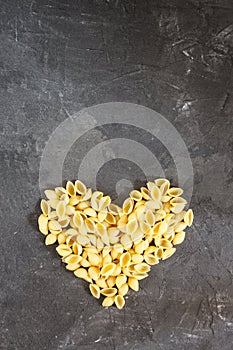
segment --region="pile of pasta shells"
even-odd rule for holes
[[[121,310],[125,304],[125,296],[131,288],[134,292],[139,290],[139,281],[147,277],[152,265],[158,264],[160,260],[164,260],[172,256],[176,250],[175,246],[183,242],[185,238],[185,230],[187,226],[191,226],[193,221],[193,213],[191,209],[185,211],[186,201],[182,196],[183,190],[177,187],[171,187],[168,179],[157,179],[153,182],[149,182],[139,190],[133,190],[121,207],[111,203],[111,198],[98,191],[93,191],[78,180],[74,182],[68,181],[65,188],[61,187],[45,191],[46,200],[41,199],[41,206],[42,214],[38,217],[39,231],[45,235],[45,244],[50,245],[58,243],[56,250],[68,270],[73,272],[75,276],[88,282],[91,294],[98,299],[103,296],[102,306],[108,307],[114,304]]]

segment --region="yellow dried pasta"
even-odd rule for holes
[[[45,236],[45,245],[52,245],[58,241],[57,252],[61,257],[62,262],[66,265],[66,270],[73,272],[75,276],[88,282],[91,294],[96,298],[105,297],[101,304],[105,307],[114,305],[121,310],[125,304],[124,296],[128,293],[129,288],[135,291],[139,291],[139,281],[147,277],[152,265],[158,264],[160,260],[165,260],[172,256],[176,250],[175,246],[181,244],[185,238],[184,230],[193,224],[193,214],[192,209],[184,210],[187,203],[185,199],[181,197],[184,191],[178,187],[172,187],[168,179],[157,179],[147,183],[145,187],[131,191],[129,197],[124,202],[122,208],[111,202],[111,198],[98,191],[93,191],[78,180],[74,182],[68,181],[65,188],[57,187],[53,190],[45,190],[46,200],[42,199],[41,204],[42,213],[38,218],[39,231]]]

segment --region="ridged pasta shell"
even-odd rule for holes
[[[130,192],[130,197],[134,200],[138,202],[138,201],[142,200],[142,193],[137,190],[134,190]]]
[[[124,307],[125,303],[124,297],[121,295],[117,295],[115,298],[115,304],[118,309],[122,309]]]
[[[140,254],[138,254],[134,253],[136,254],[132,254],[132,262],[136,264],[141,263],[143,260],[143,256]]]
[[[40,206],[41,206],[42,213],[46,216],[48,216],[51,210],[51,208],[49,204],[46,200],[42,199],[41,202]]]
[[[155,222],[155,216],[152,211],[152,209],[151,211],[150,209],[146,211],[145,215],[145,219],[147,223],[151,226],[154,226]]]
[[[56,221],[54,220],[49,221],[49,225],[48,223],[49,230],[53,230],[58,231],[58,233],[62,231],[61,225]]]
[[[67,193],[66,189],[62,187],[56,187],[55,190],[55,192],[59,198],[61,195],[62,195]]]
[[[151,198],[154,200],[152,201],[159,202],[160,202],[161,197],[161,193],[159,188],[154,184],[153,188],[152,186],[151,192],[150,190]]]
[[[106,209],[101,211],[98,213],[98,218],[99,222],[103,222],[106,218],[107,214],[107,210]]]
[[[72,197],[74,197],[76,194],[75,188],[74,184],[70,181],[68,181],[66,185],[66,189],[68,194]]]
[[[150,271],[150,266],[146,263],[142,263],[134,265],[134,268],[137,272],[142,273],[146,273]]]
[[[72,252],[71,248],[69,247],[65,244],[61,244],[57,246],[56,249],[56,250],[60,256],[65,257],[71,254]]]
[[[120,258],[120,265],[121,267],[125,267],[128,266],[131,260],[131,255],[127,252],[125,253],[123,253]]]
[[[121,272],[121,267],[119,262],[117,265],[116,263],[116,267],[112,274],[112,276],[118,276]]]
[[[107,232],[107,231],[106,227],[102,224],[101,223],[97,223],[96,226],[96,232],[99,236],[103,237]]]
[[[80,266],[80,264],[78,263],[74,264],[68,264],[66,265],[66,269],[70,271],[74,271],[78,269]]]
[[[83,258],[79,255],[72,254],[70,255],[66,257],[65,256],[64,262],[68,264],[75,264],[79,263],[82,259]]]
[[[134,272],[133,273],[133,277],[137,279],[137,280],[141,280],[149,276],[147,273],[141,273],[136,271]]]
[[[83,201],[79,202],[76,206],[76,209],[79,210],[84,210],[90,207],[91,205],[89,201]],[[83,214],[85,215],[84,212]]]
[[[172,242],[175,246],[176,245],[180,244],[184,241],[185,237],[185,232],[183,231],[181,231],[176,234],[175,235]]]
[[[167,182],[168,180],[164,178],[157,178],[159,179],[155,179],[154,182],[156,185],[160,187],[163,183]]]
[[[123,274],[119,274],[116,278],[115,282],[118,289],[127,282],[127,277]]]
[[[139,230],[137,230],[137,231],[131,234],[132,241],[136,244],[140,242],[141,241],[143,237],[143,233]]]
[[[104,276],[108,276],[112,275],[116,267],[116,264],[112,263],[107,263],[109,264],[104,265],[101,270],[101,275]]]
[[[58,242],[60,244],[58,245],[63,244],[66,242],[66,237],[64,233],[60,233],[58,236]]]
[[[51,208],[56,209],[57,205],[58,205],[59,201],[58,199],[51,199],[48,201],[48,205],[49,204]]]
[[[39,229],[42,234],[47,235],[48,233],[48,218],[43,214],[41,214],[38,219],[38,223]]]
[[[170,186],[170,182],[167,180],[163,182],[160,186],[160,190],[161,196],[165,196],[166,195],[168,190],[169,190]]]
[[[109,278],[108,276],[107,283],[108,287],[111,288],[115,285],[116,281],[116,277],[114,276],[110,276]]]
[[[84,194],[82,199],[85,201],[91,199],[92,194],[92,190],[90,187],[88,190],[87,188],[85,195]]]
[[[54,244],[57,240],[57,236],[52,234],[48,234],[45,239],[45,245],[50,245]]]
[[[99,279],[100,275],[100,269],[98,267],[94,266],[90,266],[88,270],[89,277],[94,280],[97,281]],[[102,288],[103,288],[107,287],[106,283],[101,284],[103,285],[98,285]]]
[[[44,192],[46,197],[48,198],[46,199],[58,199],[58,197],[57,193],[53,190],[45,190]]]
[[[130,221],[126,224],[126,233],[131,235],[132,233],[136,231],[138,227],[138,223],[136,219],[134,219]]]
[[[169,248],[171,249],[166,249],[163,254],[162,259],[163,260],[164,260],[170,257],[175,253],[176,249],[177,248]]]
[[[66,206],[66,212],[65,210],[66,215],[69,215],[70,216],[74,214],[75,212],[75,208],[73,206],[69,205]]]
[[[175,213],[176,214],[177,214],[183,211],[183,210],[185,206],[185,204],[176,204],[170,207],[171,212]]]
[[[73,245],[73,250],[74,254],[79,255],[81,255],[83,250],[82,245],[81,245],[76,242],[74,242]]]
[[[187,226],[185,222],[179,222],[179,223],[175,225],[174,230],[175,232],[179,232],[184,230]]]
[[[115,225],[116,223],[116,219],[113,214],[108,212],[105,219],[106,222],[112,225]]]
[[[84,221],[82,215],[78,212],[76,211],[73,217],[73,222],[76,227],[79,228],[83,225]]]
[[[128,293],[129,288],[127,283],[123,284],[118,290],[118,294],[124,296]]]
[[[190,209],[185,213],[184,217],[184,221],[186,225],[190,227],[192,225],[193,221],[193,213],[192,209]]]
[[[112,297],[107,297],[103,300],[102,305],[104,307],[109,307],[113,305],[115,301],[115,297],[114,296]]]
[[[74,197],[70,197],[69,200],[69,205],[75,206],[80,202],[81,198],[80,197],[82,196],[76,196]]]
[[[96,226],[93,220],[89,218],[88,217],[85,221],[85,224],[87,232],[94,233],[96,229]]]
[[[113,296],[117,293],[117,289],[115,288],[105,288],[101,290],[101,294],[103,294],[105,296],[111,297]]]
[[[85,210],[84,208],[84,213],[88,216],[93,217],[97,217],[97,215],[96,211],[92,208],[86,208]]]
[[[112,262],[112,258],[110,254],[108,254],[104,257],[103,258],[102,262],[103,264],[104,265],[108,264]]]
[[[89,261],[85,258],[83,257],[80,262],[80,264],[81,266],[86,268],[90,267],[90,265]]]
[[[90,263],[90,264],[94,266],[98,266],[99,262],[99,258],[98,254],[90,253],[88,253],[88,260]]]
[[[76,180],[75,183],[75,188],[76,192],[80,194],[81,195],[85,195],[87,190],[86,186],[79,180]]]
[[[141,187],[141,189],[142,197],[146,200],[147,200],[151,199],[150,195],[150,191],[145,187]]]
[[[134,277],[129,277],[128,279],[128,283],[129,287],[135,291],[138,291],[139,289],[139,284],[138,280]]]
[[[103,277],[99,277],[96,281],[96,284],[101,288],[108,288],[106,281]]]
[[[88,276],[87,270],[84,268],[78,268],[78,269],[74,271],[74,275],[79,278],[81,278],[87,281],[88,282],[92,283],[92,279]]]
[[[99,202],[102,197],[103,197],[103,193],[99,191],[96,191],[92,193],[91,200],[91,207],[95,210],[99,210]]]
[[[161,222],[160,222],[158,230],[158,234],[161,235],[162,235],[167,231],[168,227],[167,223],[165,222],[167,221],[163,221]]]
[[[60,220],[58,220],[58,222],[62,228],[67,227],[68,226],[70,222],[70,218],[68,216],[66,217],[60,218]]]
[[[89,287],[91,293],[95,298],[99,299],[100,297],[100,289],[98,285],[94,284],[90,284]]]
[[[145,256],[144,254],[144,259],[147,264],[152,265],[158,264],[159,262],[158,258],[152,254],[146,254]]]
[[[110,253],[112,248],[110,247],[104,247],[102,251],[102,254],[103,258]]]
[[[132,211],[133,210],[134,202],[131,198],[127,198],[123,203],[122,210],[123,208],[123,212],[125,215],[129,215]]]
[[[98,207],[99,211],[101,211],[105,209],[109,206],[111,202],[111,198],[109,196],[105,196],[101,198],[99,202],[99,206]]]
[[[183,194],[183,190],[181,188],[173,187],[168,190],[168,195],[172,197],[177,197],[182,195]]]
[[[82,244],[80,245],[85,246],[89,244],[90,244],[90,240],[89,239],[86,235],[78,234],[76,238],[77,243]]]

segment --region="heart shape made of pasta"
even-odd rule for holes
[[[193,221],[193,214],[192,209],[184,210],[187,203],[185,199],[181,197],[183,190],[177,187],[171,187],[168,179],[157,179],[153,182],[149,182],[139,190],[133,190],[121,207],[111,203],[111,198],[98,191],[93,191],[78,180],[74,182],[68,181],[65,188],[59,186],[53,190],[45,190],[47,200],[41,199],[41,207],[42,213],[38,219],[39,231],[46,236],[45,241],[46,246],[58,242],[57,251],[66,265],[66,269],[73,272],[75,276],[83,279],[90,283],[90,292],[94,297],[99,299],[102,294],[105,298],[101,304],[106,307],[115,304],[120,310],[126,302],[124,297],[130,288],[139,291],[139,281],[147,277],[152,265],[158,264],[160,260],[164,260],[172,256],[176,250],[175,246],[183,242],[185,238],[185,230],[187,226],[191,226]]]

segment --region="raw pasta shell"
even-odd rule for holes
[[[101,294],[103,294],[105,296],[112,297],[117,293],[117,289],[115,288],[105,288],[101,290]]]
[[[113,305],[115,301],[115,297],[114,296],[112,297],[107,297],[103,300],[102,305],[104,307],[109,307]]]
[[[68,181],[66,185],[66,189],[68,194],[72,197],[74,197],[76,194],[75,188],[74,184],[70,181]]]
[[[186,225],[190,227],[192,225],[193,221],[193,213],[192,209],[190,209],[185,213],[184,217],[184,221]]]
[[[45,239],[45,245],[50,245],[54,244],[57,240],[57,236],[52,234],[48,234]]]
[[[100,289],[98,285],[94,284],[90,284],[89,286],[91,294],[96,298],[99,299],[100,297]]]
[[[80,194],[81,195],[85,195],[87,191],[87,189],[86,187],[81,181],[77,180],[75,182],[75,188],[76,192]]]
[[[139,284],[138,280],[134,277],[129,277],[128,279],[128,283],[129,287],[135,291],[138,291],[139,289]]]
[[[122,309],[124,307],[125,303],[124,297],[121,295],[117,295],[115,298],[115,304],[118,309]]]
[[[118,290],[118,294],[124,296],[128,293],[129,287],[127,283],[123,284]]]

